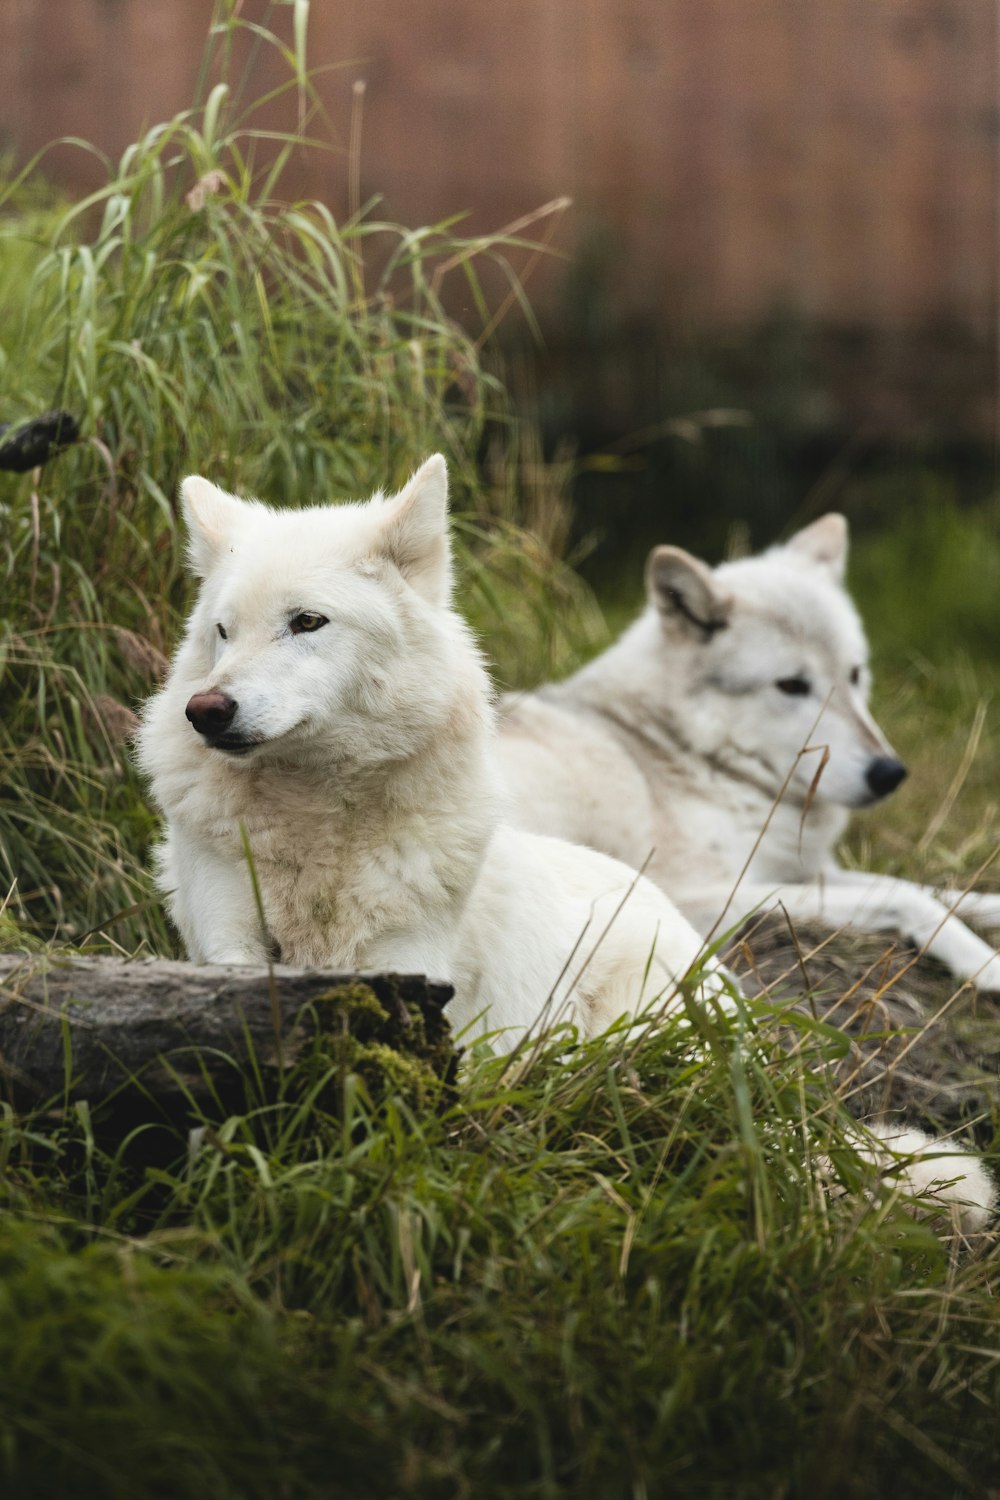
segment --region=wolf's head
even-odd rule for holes
[[[801,801],[816,778],[815,797],[846,807],[864,806],[890,793],[907,773],[868,711],[870,680],[867,645],[861,622],[843,584],[847,547],[847,523],[842,516],[830,513],[764,554],[712,568],[677,547],[654,548],[647,563],[647,592],[656,615],[659,638],[669,653],[670,685],[679,728],[700,755],[714,758],[727,769],[776,796],[789,774],[788,791]]]
[[[439,729],[454,708],[456,688],[466,687],[486,702],[479,656],[450,604],[451,566],[447,511],[447,472],[443,457],[430,457],[398,495],[367,501],[283,511],[234,497],[200,476],[186,479],[180,487],[192,566],[203,583],[173,672],[180,707],[203,746],[232,762],[291,757],[307,761],[313,748],[323,759],[372,763],[404,756]]]

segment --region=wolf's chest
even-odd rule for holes
[[[364,967],[374,945],[387,933],[422,933],[435,916],[450,908],[456,896],[433,843],[421,836],[420,826],[409,826],[371,840],[355,829],[353,838],[337,829],[314,828],[299,835],[287,827],[259,830],[249,840],[268,933],[286,962],[308,966]]]
[[[279,946],[283,961],[303,966],[356,967],[366,937],[370,934],[373,917],[357,852],[345,841],[328,836],[274,827],[247,833],[251,860],[269,938]]]
[[[749,860],[747,878],[765,883],[809,881],[819,875],[828,867],[834,847],[846,826],[847,815],[843,809],[826,803],[816,803],[806,812],[799,805],[783,803],[767,810],[768,815],[754,828],[752,823],[743,829],[741,856]]]

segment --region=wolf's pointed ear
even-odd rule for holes
[[[646,582],[648,597],[656,606],[664,620],[676,621],[699,630],[707,640],[728,624],[730,605],[709,567],[686,551],[672,546],[658,546],[650,553],[646,568]]]
[[[188,535],[188,554],[192,572],[203,578],[216,564],[228,547],[243,507],[243,502],[222,490],[203,477],[190,475],[181,482],[180,494]]]
[[[451,555],[448,525],[448,483],[446,462],[441,454],[435,454],[426,460],[399,494],[387,502],[387,513],[382,521],[381,534],[382,547],[414,590],[434,605],[443,606],[448,603],[451,591]]]
[[[838,582],[843,580],[846,567],[848,544],[848,524],[845,517],[838,513],[828,513],[796,533],[784,544],[784,550],[792,554],[796,560],[813,565],[826,568]]]

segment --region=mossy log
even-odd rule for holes
[[[108,958],[31,956],[0,956],[0,1095],[22,1108],[78,1099],[103,1100],[118,1093],[133,1120],[161,1112],[175,1119],[194,1110],[244,1106],[248,1065],[270,1094],[319,1047],[318,1061],[360,1076],[374,1099],[397,1092],[418,1108],[432,1107],[454,1084],[458,1062],[444,1010],[452,987],[417,976],[337,974],[275,967],[271,976],[266,968],[213,967],[159,960],[129,962]],[[888,935],[831,930],[771,916],[750,921],[726,954],[747,992],[801,1009],[850,1035],[851,1048],[835,1069],[859,1112],[896,1110],[931,1123],[955,1123],[1000,1110],[1000,1022],[993,1002],[958,984],[937,965]]]
[[[360,1074],[373,1097],[397,1090],[419,1104],[453,1082],[458,1061],[443,1008],[453,993],[450,986],[413,975],[334,973],[287,968],[204,966],[161,960],[126,961],[103,957],[56,957],[0,956],[0,1091],[20,1108],[128,1094],[134,1110],[140,1093],[149,1113],[177,1114],[244,1103],[248,1073],[271,1090],[321,1048],[327,1065]]]

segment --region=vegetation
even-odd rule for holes
[[[5,1131],[7,1212],[0,1223],[3,1460],[10,1494],[219,1496],[366,1494],[474,1495],[797,1494],[887,1494],[903,1472],[911,1493],[972,1492],[993,1466],[998,1372],[990,1350],[992,1261],[867,1196],[848,1150],[838,1149],[849,1193],[829,1200],[804,1142],[838,1151],[836,1115],[821,1084],[805,1083],[801,1060],[766,1046],[739,1048],[720,1026],[699,1056],[672,1023],[640,1039],[626,1031],[569,1052],[562,1038],[514,1066],[478,1062],[454,1110],[416,1116],[394,1099],[375,1110],[357,1080],[340,1110],[301,1106],[338,1087],[335,1065],[285,1094],[176,1139],[173,1165],[138,1172],[132,1151],[100,1140],[100,1112],[79,1111],[62,1125],[9,1118]]]
[[[1000,1366],[994,1236],[970,1246],[875,1187],[848,1143],[835,1065],[847,1047],[838,1029],[805,1016],[791,1022],[764,1003],[734,1020],[698,1017],[698,1045],[679,1022],[621,1029],[584,1046],[565,1034],[538,1040],[509,1062],[471,1056],[457,1099],[435,1099],[368,1051],[356,1070],[319,1046],[274,1089],[247,1068],[245,1107],[159,1120],[119,1140],[107,1102],[66,1095],[30,1112],[7,1102],[0,1121],[0,1485],[7,1496],[212,1497],[384,1495],[554,1497],[980,1495],[995,1479]],[[36,166],[9,184],[0,216],[0,417],[15,421],[61,405],[80,416],[85,440],[34,475],[0,477],[0,947],[22,951],[57,943],[132,954],[170,952],[173,941],[143,872],[153,822],[123,743],[136,705],[159,673],[188,599],[174,501],[178,476],[195,464],[222,482],[288,505],[395,484],[430,449],[446,452],[455,483],[462,598],[509,683],[553,675],[602,643],[604,626],[589,594],[558,558],[567,542],[569,464],[548,464],[512,420],[502,388],[441,302],[446,276],[465,275],[478,296],[477,256],[505,258],[512,241],[465,242],[451,225],[413,231],[379,221],[375,205],[356,204],[342,223],[320,205],[279,203],[280,170],[319,116],[305,65],[305,5],[297,0],[287,54],[297,130],[265,147],[252,110],[225,79],[249,34],[235,4],[217,6],[202,103],[132,146],[85,204],[60,204],[43,191]],[[914,766],[913,786],[854,835],[853,856],[913,874],[972,877],[993,851],[999,764],[996,511],[959,509],[940,489],[908,497],[907,538],[872,527],[853,559],[877,647],[882,719]]]
[[[32,479],[0,480],[3,714],[0,730],[0,881],[20,922],[76,938],[118,913],[114,941],[167,947],[170,935],[145,899],[144,860],[151,824],[127,756],[117,750],[135,702],[149,692],[190,596],[175,501],[179,478],[196,464],[222,485],[285,505],[368,493],[397,484],[435,448],[448,456],[464,571],[463,593],[479,623],[495,622],[502,670],[514,678],[540,650],[550,667],[566,659],[567,645],[594,627],[585,596],[566,569],[512,518],[511,489],[519,458],[503,391],[481,362],[476,342],[446,315],[440,292],[449,277],[462,276],[480,300],[476,262],[488,256],[502,262],[516,241],[465,241],[448,226],[413,230],[381,221],[371,203],[338,224],[324,204],[277,201],[281,172],[306,135],[258,130],[254,112],[222,78],[199,107],[151,130],[108,169],[107,185],[72,206],[46,202],[29,167],[0,197],[4,274],[0,275],[0,412],[12,422],[65,406],[80,420],[86,438]],[[231,53],[246,30],[235,5],[219,5],[208,78],[232,66]],[[318,108],[305,69],[300,26],[288,84],[304,124]],[[494,482],[484,490],[477,482],[476,456],[492,442]],[[280,44],[254,31],[255,44]],[[348,177],[350,159],[334,158]]]

